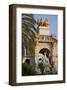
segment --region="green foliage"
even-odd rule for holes
[[[36,43],[35,40],[35,34],[36,30],[35,26],[36,22],[34,19],[32,14],[22,14],[22,43],[23,47],[27,48],[29,52],[29,54],[32,54],[33,56],[34,52],[34,48]],[[28,54],[27,53],[27,55],[28,55]]]
[[[22,75],[26,76],[27,75],[36,75],[36,71],[35,70],[31,64],[23,63],[22,66]]]

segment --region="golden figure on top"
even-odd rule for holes
[[[42,18],[40,19],[38,19],[37,22],[38,26],[43,26],[48,27],[49,23],[48,24],[48,19],[46,18],[43,22]]]

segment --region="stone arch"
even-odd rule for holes
[[[39,53],[44,54],[45,52],[47,56],[49,56],[50,50],[47,48],[43,48],[41,49],[40,49]]]

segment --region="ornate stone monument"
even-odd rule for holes
[[[45,49],[50,52],[51,60],[52,63],[54,64],[57,60],[58,59],[57,54],[57,42],[58,42],[56,37],[53,35],[51,35],[50,26],[48,19],[47,18],[44,20],[41,19],[37,21],[38,27],[38,33],[36,33],[36,40],[35,53],[36,57],[35,58],[36,68],[38,63],[37,59],[37,55],[38,55],[40,50],[43,49]],[[58,68],[56,65],[56,70]]]

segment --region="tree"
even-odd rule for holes
[[[36,43],[35,40],[35,34],[36,30],[35,26],[36,22],[35,19],[34,19],[32,14],[22,14],[22,54],[24,57],[24,53],[26,49],[26,55],[27,55],[31,56],[35,54],[34,49]]]

